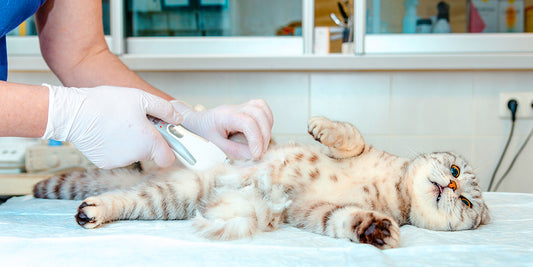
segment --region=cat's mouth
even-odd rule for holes
[[[444,188],[439,184],[435,182],[432,182],[433,186],[434,184],[437,190],[436,193],[438,190],[438,195],[436,201],[438,202],[440,200],[442,192],[443,192]]]

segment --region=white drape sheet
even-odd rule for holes
[[[359,244],[309,233],[285,224],[279,231],[261,234],[253,238],[233,241],[209,241],[195,234],[190,221],[124,221],[114,222],[92,230],[86,230],[76,224],[74,217],[80,201],[35,199],[29,196],[12,198],[0,207],[0,266],[218,266],[382,266],[439,266],[443,265],[476,266],[533,266],[533,194],[505,193],[484,193],[493,221],[476,230],[452,232],[433,231],[407,226],[401,227],[401,247],[382,251],[370,245]]]

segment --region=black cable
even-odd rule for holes
[[[511,129],[505,146],[500,158],[494,171],[493,172],[491,179],[489,184],[488,191],[491,191],[494,180],[497,173],[499,169],[503,159],[507,151],[514,132],[516,116],[517,106],[518,108],[518,102],[514,99],[512,99],[508,101],[508,107],[511,112]]]
[[[492,185],[497,172],[498,171],[504,157],[506,153],[508,148],[514,132],[515,122],[513,121],[511,121],[511,129],[505,146],[497,165],[494,171],[493,172],[488,189],[489,193],[491,191]]]
[[[500,185],[506,177],[510,171],[516,161],[518,157],[525,147],[533,134],[533,127],[528,136],[513,159],[510,165],[500,179],[496,185],[494,189],[494,191],[497,191]]]

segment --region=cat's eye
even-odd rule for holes
[[[472,204],[468,199],[462,196],[460,196],[460,198],[463,203],[464,204],[470,208],[472,208],[473,205]]]
[[[458,166],[454,165],[452,165],[450,169],[452,176],[456,178],[459,176],[460,172],[460,168]]]

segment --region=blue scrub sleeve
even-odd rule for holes
[[[0,3],[0,80],[7,80],[7,61],[6,34],[18,26],[37,11],[39,7],[43,5],[46,0],[1,0]]]

